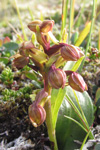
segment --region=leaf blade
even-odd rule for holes
[[[51,96],[51,104],[52,114],[53,118],[52,116],[53,120],[53,128],[55,128],[57,119],[58,112],[61,104],[66,93],[66,88],[62,89],[59,89],[58,91],[54,89],[55,91],[54,93],[54,90]],[[54,99],[55,98],[57,99]]]
[[[91,24],[91,22],[87,23],[87,24],[80,34],[78,39],[77,40],[75,44],[75,46],[80,46],[81,44],[88,34],[90,30]]]

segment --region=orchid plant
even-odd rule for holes
[[[24,42],[20,44],[19,53],[17,53],[14,57],[13,64],[16,68],[20,69],[27,65],[31,68],[36,72],[38,72],[42,75],[44,86],[44,88],[40,90],[32,104],[29,107],[29,117],[34,127],[38,127],[39,126],[46,120],[46,122],[49,138],[52,143],[53,143],[52,148],[52,150],[58,150],[58,148],[56,138],[55,127],[53,123],[53,118],[51,106],[51,95],[52,89],[63,89],[68,85],[77,91],[82,92],[86,91],[88,89],[86,84],[82,76],[78,73],[71,70],[65,70],[64,72],[63,68],[64,64],[69,61],[73,61],[77,62],[81,57],[84,57],[84,53],[78,47],[61,42],[55,39],[54,35],[52,33],[52,29],[54,24],[54,20],[46,20],[42,22],[42,21],[37,20],[28,24],[28,28],[33,32],[35,33],[38,44],[36,46],[32,41],[24,41]],[[51,41],[55,42],[54,43],[51,47]],[[57,121],[57,116],[56,119]]]

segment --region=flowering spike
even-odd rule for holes
[[[34,127],[38,127],[39,126],[45,121],[46,117],[46,112],[44,108],[40,105],[36,105],[35,101],[33,104],[29,106],[29,116],[30,120]]]
[[[88,90],[88,88],[82,76],[79,74],[75,72],[73,72],[69,77],[68,81],[70,86],[75,90],[80,92],[84,92],[84,91]]]
[[[83,52],[78,48],[75,46],[66,44],[66,45],[61,48],[61,54],[63,58],[67,61],[77,61],[80,57],[84,56]]]
[[[52,87],[56,89],[63,88],[65,87],[66,79],[66,75],[64,71],[60,69],[55,67],[56,66],[52,65],[48,74],[48,79],[49,83]]]

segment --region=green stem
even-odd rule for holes
[[[61,36],[62,34],[64,29],[66,25],[66,22],[68,10],[68,4],[69,0],[62,0],[62,21],[61,32]]]
[[[84,1],[82,0],[81,1],[82,4],[83,2],[83,6],[81,8],[78,19],[76,23],[76,27],[79,27],[82,19],[82,15],[84,12],[85,5],[85,0]]]
[[[71,19],[71,29],[73,27],[74,17],[74,10],[75,0],[72,0],[72,6]]]
[[[95,6],[96,2],[95,1],[97,0],[93,0],[93,4],[92,15],[92,20],[90,30],[87,44],[85,54],[85,58],[84,58],[80,67],[79,72],[81,72],[84,64],[85,62],[86,57],[89,47],[91,40],[91,35],[93,27],[95,16]]]
[[[29,6],[28,9],[28,10],[30,14],[32,21],[34,21],[34,17],[32,12]]]
[[[71,27],[71,22],[72,10],[72,4],[73,0],[70,0],[70,11],[69,24],[69,29],[68,40],[68,44],[70,44],[70,39]]]
[[[44,88],[47,93],[48,91],[48,97],[50,97],[45,104],[44,109],[45,107],[46,113],[46,122],[48,133],[49,138],[52,143],[53,143],[51,150],[58,150],[57,143],[56,139],[55,128],[53,128],[53,118],[51,108],[51,92],[52,88],[49,86],[48,81],[48,74],[44,75],[44,82],[45,80],[44,84]]]
[[[55,131],[55,129],[53,129],[52,117],[51,106],[51,100],[50,99],[46,102],[45,106],[46,114],[47,118],[46,116],[46,123],[49,137],[50,141],[53,142],[52,148],[50,149],[54,150],[58,150],[56,138]]]
[[[27,41],[28,40],[25,32],[23,24],[20,13],[19,9],[17,5],[17,1],[15,0],[15,5],[16,9],[19,19],[21,26],[22,31],[23,33],[24,39]]]

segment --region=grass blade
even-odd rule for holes
[[[81,44],[88,34],[90,30],[91,24],[91,22],[87,23],[87,24],[80,34],[75,44],[75,46],[80,46]]]
[[[20,13],[19,9],[17,5],[17,1],[15,0],[14,0],[16,9],[19,19],[21,26],[22,32],[25,40],[27,41],[28,40],[24,29],[24,25],[23,25]]]
[[[100,31],[99,29],[99,33],[98,44],[98,49],[100,52]]]
[[[71,120],[81,127],[87,134],[87,130],[83,127],[85,126],[82,125],[76,120],[68,116],[65,115],[63,116]]]
[[[80,58],[74,65],[71,70],[73,71],[77,71],[77,70],[79,67],[81,63],[84,58],[84,56]]]
[[[32,21],[34,21],[34,17],[31,9],[30,8],[29,6],[28,9],[28,10],[30,14]]]
[[[71,28],[71,22],[72,10],[72,4],[73,0],[70,0],[70,11],[69,24],[69,29],[68,40],[68,44],[70,44],[70,40]]]
[[[66,25],[66,22],[68,10],[68,6],[69,0],[62,0],[62,21],[61,32],[61,36],[62,34],[64,29]]]
[[[75,0],[72,0],[72,6],[71,19],[71,28],[72,28],[74,20],[74,10]]]
[[[84,145],[89,135],[91,130],[89,130],[84,140],[80,149],[81,150],[83,150]]]
[[[79,117],[83,124],[86,130],[88,131],[88,129],[86,125],[80,112],[76,106],[68,95],[66,94],[67,101],[68,101],[73,108],[76,113]]]
[[[92,19],[90,20],[92,20],[91,24],[90,29],[88,40],[85,53],[85,58],[84,58],[80,67],[79,71],[80,73],[82,69],[84,64],[85,60],[89,47],[89,45],[91,41],[91,35],[93,27],[95,16],[95,10],[96,0],[93,0],[93,4],[92,13]]]

